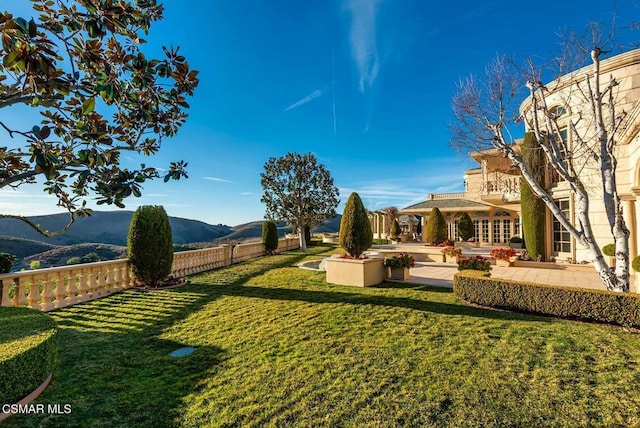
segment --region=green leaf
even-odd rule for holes
[[[20,57],[21,52],[18,50],[14,51],[13,51],[4,57],[3,64],[5,67],[10,68],[17,62],[19,57]]]
[[[91,97],[83,102],[82,108],[82,112],[85,116],[86,115],[94,111],[95,107],[95,97]]]

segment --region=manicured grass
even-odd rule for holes
[[[191,277],[192,284],[178,289],[144,293],[129,292],[52,313],[60,326],[58,370],[52,383],[38,402],[72,404],[72,415],[12,417],[8,426],[210,426],[524,426],[640,426],[640,336],[614,327],[485,310],[458,303],[450,290],[403,284],[385,284],[381,287],[364,289],[326,285],[323,274],[291,267],[305,257],[294,252],[279,256],[269,257]],[[184,345],[199,348],[193,355],[178,360],[167,354]],[[327,247],[310,247],[313,258]]]

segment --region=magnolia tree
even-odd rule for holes
[[[617,291],[629,291],[629,256],[628,231],[622,214],[621,201],[616,184],[616,147],[620,126],[625,114],[616,107],[616,94],[619,83],[615,78],[602,76],[601,69],[602,50],[596,45],[583,52],[589,60],[589,66],[560,77],[565,61],[559,60],[554,63],[561,66],[556,80],[546,85],[542,83],[541,73],[530,60],[525,68],[518,67],[503,57],[499,57],[489,65],[483,78],[468,77],[460,82],[459,89],[453,100],[453,109],[457,120],[453,127],[452,145],[472,150],[494,147],[518,169],[537,197],[541,199],[556,219],[578,243],[587,248],[591,261],[607,289]],[[524,120],[527,130],[534,133],[546,160],[546,168],[574,197],[575,223],[566,216],[552,197],[548,187],[536,180],[537,171],[532,171],[524,161],[511,133],[514,120]],[[609,228],[616,247],[616,266],[608,265],[595,239],[592,221],[589,216],[590,195],[599,195],[604,201]],[[518,109],[525,88],[528,97],[522,105],[522,111]],[[565,106],[570,106],[572,113],[568,115]]]
[[[0,138],[0,188],[17,188],[26,184],[43,183],[45,191],[57,198],[57,205],[69,211],[69,222],[63,230],[52,232],[44,230],[24,216],[3,214],[0,218],[15,218],[25,222],[47,237],[68,230],[76,217],[90,214],[85,198],[91,193],[97,195],[97,204],[112,204],[123,208],[123,200],[132,195],[141,196],[141,183],[161,176],[157,169],[143,165],[136,169],[123,168],[120,155],[124,152],[146,155],[157,153],[164,138],[174,136],[187,117],[187,96],[191,96],[198,83],[197,74],[175,48],[164,48],[164,59],[149,58],[140,50],[151,24],[162,18],[163,7],[154,0],[137,1],[115,0],[88,1],[76,0],[32,0],[38,18],[26,20],[0,11],[0,34],[2,38],[0,49],[0,109],[23,108],[18,114],[24,115],[25,107],[33,112],[33,125],[24,129],[14,123],[6,113],[0,117],[0,127],[6,135]],[[165,181],[186,177],[184,161],[172,162],[163,176]]]
[[[339,202],[339,191],[334,185],[331,175],[324,165],[318,163],[316,156],[311,153],[303,155],[296,153],[290,153],[280,158],[271,157],[264,166],[265,171],[261,175],[261,184],[264,191],[261,201],[266,205],[266,218],[286,221],[294,226],[299,236],[301,250],[306,252],[307,246],[304,231],[305,227],[312,227],[321,223],[327,219],[336,216],[336,208]]]

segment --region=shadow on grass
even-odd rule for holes
[[[453,289],[449,287],[439,286],[437,285],[419,284],[403,282],[390,282],[386,281],[372,288],[389,289],[407,289],[423,291],[427,291],[436,293],[453,294]]]
[[[299,301],[322,304],[333,303],[339,303],[357,305],[370,305],[403,308],[447,315],[456,315],[505,320],[522,320],[542,322],[550,322],[546,319],[541,317],[503,312],[457,304],[453,304],[416,299],[401,297],[395,297],[342,292],[306,290],[283,288],[273,288],[250,286],[219,287],[219,293],[228,296],[248,297],[274,300]]]
[[[15,415],[5,422],[6,426],[25,427],[39,426],[64,427],[105,426],[142,427],[175,426],[180,417],[184,397],[199,389],[201,380],[213,376],[217,366],[225,357],[224,350],[214,346],[203,346],[197,343],[179,343],[162,339],[162,335],[173,326],[221,295],[220,290],[228,288],[194,284],[169,290],[156,290],[148,292],[130,290],[92,301],[53,311],[49,313],[57,322],[59,330],[58,363],[52,382],[36,402],[47,404],[71,404],[72,414],[53,415],[45,414]],[[288,253],[282,256],[266,257],[200,274],[200,279],[221,278],[223,282],[234,287],[270,270],[280,268],[307,257],[309,253]],[[192,355],[182,358],[170,357],[169,353],[186,345],[198,348]]]

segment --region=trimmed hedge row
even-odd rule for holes
[[[453,286],[455,295],[462,300],[479,305],[532,313],[613,324],[632,327],[640,327],[640,296],[636,294],[566,287],[553,286],[530,283],[522,283],[504,279],[492,278],[468,271],[462,271],[454,276]]]
[[[37,310],[22,308],[14,308],[0,307],[0,404],[14,404],[38,387],[53,372],[56,361],[58,336],[56,323],[51,317]]]

